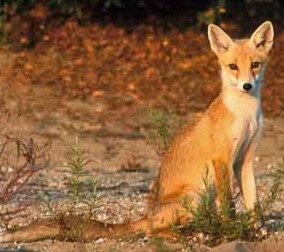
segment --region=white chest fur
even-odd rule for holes
[[[234,115],[235,119],[231,129],[231,132],[234,144],[238,148],[246,148],[251,141],[254,137],[262,128],[262,114],[260,104],[260,98],[251,96],[250,95],[239,91],[231,90],[233,91],[227,91],[223,93],[223,99],[224,103],[230,112]]]

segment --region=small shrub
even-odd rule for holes
[[[155,247],[155,251],[158,252],[167,252],[174,251],[168,246],[167,245],[162,238],[155,237],[150,240],[150,244]]]
[[[150,108],[146,110],[146,114],[148,121],[148,126],[146,130],[146,134],[150,144],[154,145],[157,149],[162,151],[163,152],[167,149],[171,140],[173,135],[175,135],[173,133],[180,125],[180,121],[178,117],[173,113],[169,113],[162,110],[151,108]]]
[[[209,8],[207,10],[198,12],[197,17],[197,25],[201,26],[203,25],[207,25],[211,23],[221,22],[219,21],[222,20],[222,15],[227,12],[226,7],[227,7],[226,4],[227,1],[223,0],[217,0],[216,3]]]
[[[74,146],[70,147],[69,151],[68,151],[66,156],[67,160],[67,164],[65,167],[67,168],[66,173],[68,173],[71,175],[68,179],[68,186],[69,194],[73,200],[75,204],[79,202],[80,200],[80,194],[84,185],[84,182],[88,173],[86,169],[86,167],[91,161],[85,151],[81,146],[80,140],[77,136],[74,143]]]
[[[93,218],[95,214],[95,210],[99,207],[98,202],[98,195],[97,191],[98,187],[98,181],[92,176],[88,173],[87,169],[87,165],[92,161],[89,156],[81,145],[81,141],[79,137],[76,137],[73,145],[69,149],[66,154],[67,163],[64,167],[65,171],[68,175],[67,182],[67,208],[63,208],[63,211],[59,210],[58,211],[59,203],[55,201],[49,193],[45,191],[40,192],[39,196],[46,212],[51,215],[55,218],[62,218],[65,214],[78,215],[76,207],[81,203],[86,207],[81,211],[87,211],[87,216],[84,217]]]
[[[278,198],[279,194],[282,189],[281,190],[281,185],[283,180],[284,174],[284,167],[283,165],[278,169],[277,169],[273,172],[269,174],[272,179],[272,184],[267,196],[262,205],[262,209],[264,209],[267,211],[265,212],[270,211],[273,205]]]
[[[55,216],[55,211],[56,207],[55,206],[55,202],[53,200],[51,195],[46,191],[39,191],[38,194],[38,196],[40,200],[43,204],[45,206],[44,210],[47,215]]]
[[[35,143],[34,139],[29,137],[27,138],[17,136],[10,134],[0,136],[0,213],[0,225],[4,225],[6,228],[10,228],[9,223],[17,215],[21,215],[31,201],[30,200],[20,201],[15,201],[20,194],[26,194],[25,190],[28,190],[31,182],[37,176],[38,172],[49,167],[49,159],[47,154],[47,145],[45,144],[41,146]],[[12,208],[8,207],[11,203],[15,204]]]
[[[212,183],[208,175],[208,168],[204,179],[205,191],[200,193],[200,200],[196,208],[191,207],[191,200],[187,198],[183,198],[183,206],[191,213],[192,218],[186,227],[182,229],[181,233],[198,234],[203,234],[206,239],[203,242],[210,246],[214,246],[225,241],[230,241],[238,239],[253,241],[256,240],[266,239],[269,234],[262,221],[266,218],[264,214],[269,210],[279,194],[280,190],[280,182],[283,172],[278,171],[274,174],[274,178],[270,193],[264,201],[264,204],[258,204],[256,207],[256,214],[249,211],[244,211],[232,214],[232,208],[236,203],[236,199],[232,199],[221,197],[221,206],[217,209],[215,205],[215,197],[211,187]],[[222,169],[225,169],[224,165]]]

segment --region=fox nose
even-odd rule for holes
[[[246,91],[250,91],[252,88],[252,84],[250,83],[246,83],[243,85],[243,89]]]

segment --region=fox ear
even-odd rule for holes
[[[227,51],[233,42],[231,38],[219,27],[213,24],[209,24],[208,29],[208,37],[210,44],[212,50],[218,55],[222,52]]]
[[[272,23],[270,21],[266,21],[256,29],[256,30],[252,35],[250,39],[250,40],[258,49],[263,50],[268,53],[270,50],[273,44],[274,31]]]

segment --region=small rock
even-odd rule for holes
[[[268,234],[267,228],[266,227],[262,227],[260,230],[262,237],[266,237]]]
[[[104,238],[100,238],[95,241],[97,243],[101,243],[105,241],[105,239]]]
[[[148,242],[149,240],[150,239],[146,236],[143,237],[143,242]]]
[[[204,234],[202,233],[198,233],[197,236],[200,241],[203,241],[204,239]]]
[[[208,241],[210,237],[211,236],[207,235],[205,237],[205,241]]]

